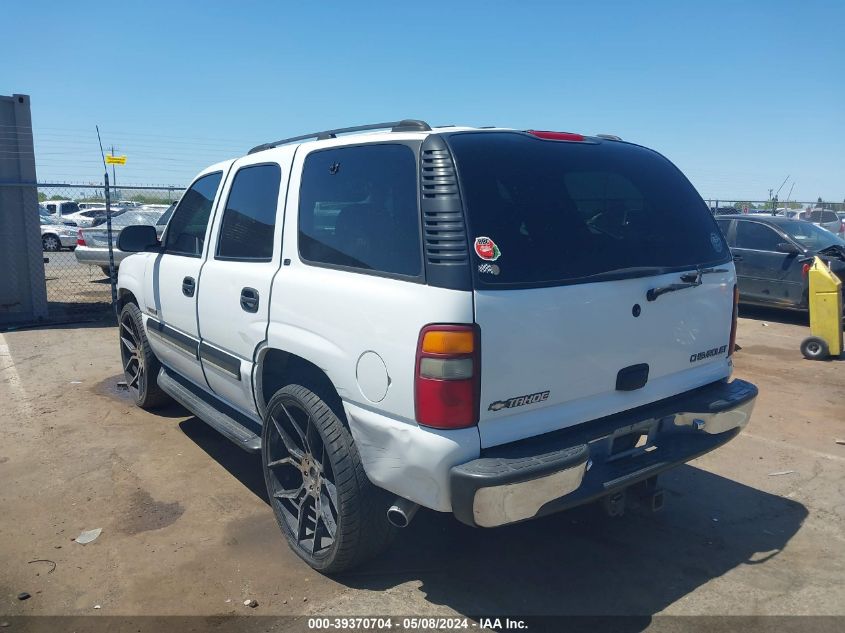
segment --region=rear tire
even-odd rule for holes
[[[110,268],[107,266],[101,266],[101,269],[104,275],[108,277],[110,276]]]
[[[61,250],[61,243],[58,237],[50,234],[42,235],[42,246],[44,251],[49,252],[57,252]]]
[[[157,385],[157,377],[162,366],[152,351],[143,326],[142,315],[137,305],[133,303],[127,303],[121,311],[119,318],[119,335],[121,356],[127,388],[133,396],[136,405],[144,409],[152,409],[157,408],[171,401],[170,397]]]
[[[829,355],[829,348],[827,343],[824,339],[817,337],[807,337],[801,344],[801,352],[806,359],[813,360],[821,360],[827,358]]]
[[[336,411],[327,403],[336,400],[319,388],[292,384],[279,389],[268,404],[262,434],[262,463],[269,499],[278,523],[291,549],[311,567],[325,574],[337,573],[351,568],[377,555],[390,544],[395,531],[385,518],[390,495],[371,483],[365,473],[350,431],[341,420],[342,411]]]

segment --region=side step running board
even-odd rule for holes
[[[189,386],[185,381],[175,377],[164,368],[161,368],[157,381],[162,390],[203,421],[241,448],[249,452],[257,452],[261,450],[261,437],[244,425],[250,421],[221,402],[212,404],[207,400],[214,397],[208,395],[204,397],[199,393],[197,387]],[[222,408],[231,413],[223,413]]]

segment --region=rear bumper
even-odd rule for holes
[[[75,251],[76,258],[79,263],[100,266],[109,266],[109,252],[107,247],[102,248],[96,247],[78,246]],[[113,254],[115,264],[117,264],[130,255],[114,247]]]
[[[748,423],[757,395],[757,387],[740,379],[729,383],[721,381],[659,402],[559,431],[505,445],[482,450],[481,458],[450,468],[451,508],[458,519],[471,526],[493,527],[541,516],[588,502],[640,482],[719,447],[737,435]],[[633,440],[643,437],[638,447]]]

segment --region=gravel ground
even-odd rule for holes
[[[331,579],[311,571],[286,547],[268,507],[258,458],[245,454],[176,405],[156,415],[138,410],[116,386],[120,370],[115,328],[85,326],[14,331],[0,335],[0,481],[0,618],[23,615],[329,615],[458,615],[617,614],[644,616],[636,631],[658,621],[653,615],[845,615],[845,447],[835,440],[845,440],[845,363],[803,361],[797,347],[808,331],[801,316],[761,310],[744,312],[739,331],[736,375],[758,384],[761,393],[750,426],[729,445],[661,477],[667,492],[665,510],[655,514],[634,510],[608,520],[590,506],[527,523],[493,530],[473,530],[444,515],[422,510],[385,556],[352,573]],[[71,540],[91,527],[104,530],[94,542],[83,546]],[[257,599],[258,608],[244,607],[246,599]],[[16,599],[25,590],[32,598]]]

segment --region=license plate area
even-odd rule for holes
[[[605,439],[606,462],[612,462],[620,459],[634,457],[642,454],[649,453],[657,449],[656,441],[660,426],[660,421],[652,419],[643,421],[629,426],[620,428]]]

